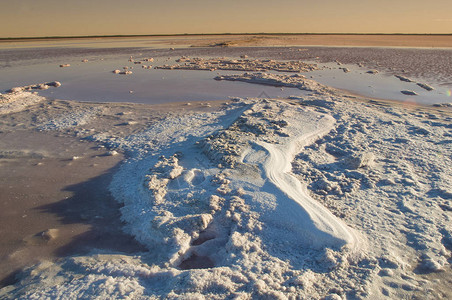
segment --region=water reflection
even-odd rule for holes
[[[4,91],[14,86],[26,85],[57,80],[62,83],[61,88],[39,91],[40,95],[46,96],[57,99],[97,102],[125,102],[155,104],[159,103],[189,101],[209,101],[227,99],[231,97],[257,97],[263,93],[274,98],[280,97],[284,98],[293,95],[300,95],[302,91],[292,88],[281,88],[236,82],[223,82],[212,80],[219,72],[179,70],[144,69],[140,66],[128,61],[128,57],[124,55],[118,58],[102,60],[96,59],[87,62],[64,60],[72,66],[61,69],[57,63],[46,63],[34,65],[16,67],[8,69],[8,77],[0,82],[0,89]],[[160,57],[154,59],[153,66],[175,63],[175,58],[168,59]],[[116,69],[121,69],[125,67],[133,68],[131,75],[121,75],[111,73]],[[222,74],[242,73],[230,71],[218,71]]]
[[[258,97],[263,93],[273,98],[304,94],[301,90],[290,88],[281,88],[238,82],[216,81],[212,79],[218,74],[242,73],[240,72],[216,71],[212,72],[204,71],[142,69],[141,66],[128,61],[131,53],[136,56],[137,61],[153,54],[155,61],[150,64],[154,66],[173,63],[179,56],[169,49],[175,39],[174,37],[164,37],[156,39],[140,38],[111,38],[54,40],[0,43],[0,93],[15,86],[31,85],[44,82],[59,81],[64,85],[62,87],[38,92],[42,95],[58,99],[100,102],[160,103],[186,101],[207,101],[227,99],[229,97]],[[381,74],[367,74],[365,68],[360,68],[355,65],[341,65],[351,71],[345,74],[336,63],[329,63],[326,69],[305,74],[321,83],[369,97],[404,101],[408,100],[426,104],[452,102],[450,95],[450,86],[433,85],[436,90],[429,92],[413,83],[405,83],[392,76]],[[122,69],[126,66],[133,68],[131,76],[113,74],[111,70]],[[414,90],[419,96],[408,97],[400,92],[402,90]],[[72,64],[67,68],[60,68],[59,64]],[[217,56],[220,49],[214,49]]]

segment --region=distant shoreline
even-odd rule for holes
[[[98,35],[76,36],[55,36],[33,37],[0,37],[0,41],[9,41],[32,40],[43,40],[66,39],[79,39],[102,38],[126,38],[149,37],[182,37],[211,36],[452,36],[452,33],[447,34],[431,33],[204,33],[195,33],[193,34],[160,34],[138,35]]]
[[[248,33],[241,34],[228,33],[221,34],[190,34],[134,35],[77,36],[32,37],[12,38],[0,38],[0,45],[5,45],[9,43],[22,43],[24,44],[36,42],[48,42],[83,41],[87,42],[103,40],[108,41],[122,40],[129,41],[133,44],[135,40],[140,39],[152,41],[164,40],[165,47],[251,47],[257,46],[264,47],[280,46],[283,47],[289,46],[299,46],[306,47],[310,46],[381,47],[401,47],[444,48],[452,48],[452,34],[410,34],[396,33],[388,34],[374,33],[370,34],[352,33],[348,34],[342,33],[337,34],[329,33]]]

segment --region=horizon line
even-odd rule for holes
[[[251,35],[259,35],[263,36],[270,35],[389,35],[423,36],[452,36],[452,33],[271,33],[261,32],[259,33],[189,33],[167,34],[130,34],[108,35],[88,35],[66,36],[49,36],[27,37],[0,37],[0,41],[19,40],[49,39],[65,39],[88,38],[107,38],[130,37],[168,37],[175,36],[173,37],[184,36],[210,36],[223,35],[228,36]]]

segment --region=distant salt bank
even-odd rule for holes
[[[200,38],[180,39],[175,42],[179,45],[190,45],[193,47],[229,47],[252,46],[290,46],[334,46],[339,47],[343,46],[356,47],[425,47],[430,48],[434,47],[445,48],[452,48],[452,41],[449,35],[396,35],[386,34],[382,35],[374,34],[370,35],[360,34],[349,35],[345,34],[298,34],[277,35],[268,34],[260,35],[256,35],[240,35],[222,36],[220,35],[211,37],[207,36]]]
[[[140,37],[132,36],[117,37],[101,36],[94,37],[66,38],[8,39],[0,39],[3,47],[10,48],[17,48],[21,45],[26,48],[30,48],[30,45],[47,46],[50,41],[59,48],[68,47],[76,44],[80,47],[85,47],[88,45],[95,48],[101,48],[107,46],[111,48],[140,47],[144,47],[165,48],[172,51],[182,47],[218,47],[222,48],[229,47],[252,46],[270,47],[273,46],[346,46],[369,47],[423,47],[430,48],[434,47],[443,48],[452,47],[452,42],[448,34],[337,34],[272,34],[264,33],[260,34],[233,34],[223,35],[219,34],[205,35],[181,35],[145,36]],[[177,48],[173,46],[177,44]]]

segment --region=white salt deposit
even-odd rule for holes
[[[417,85],[424,89],[428,91],[431,91],[435,89],[431,86],[427,84],[423,83],[417,83]]]
[[[265,60],[253,59],[237,59],[215,58],[211,59],[197,58],[189,58],[184,56],[176,60],[179,64],[157,66],[156,69],[166,69],[173,70],[177,69],[192,70],[207,70],[211,71],[220,70],[253,71],[269,71],[271,70],[279,72],[306,72],[319,69],[316,64],[308,64],[301,61],[278,61],[266,59]]]
[[[404,76],[400,75],[394,75],[394,76],[402,81],[407,82],[412,82],[414,81]]]
[[[417,95],[417,93],[411,90],[402,90],[401,93],[407,95],[413,96]]]
[[[102,109],[97,108],[93,109],[85,109],[70,111],[72,112],[62,115],[58,116],[54,118],[49,119],[44,123],[38,126],[38,130],[47,130],[45,131],[54,130],[60,130],[68,128],[71,128],[83,125],[90,121],[92,119],[98,116],[102,113]]]
[[[306,79],[304,75],[300,74],[288,75],[277,74],[267,73],[257,72],[259,73],[247,73],[232,75],[223,75],[215,77],[214,79],[217,80],[240,81],[245,82],[257,84],[261,84],[275,86],[279,86],[297,88],[302,90],[320,92],[326,92],[332,89],[313,81],[315,80]]]
[[[44,90],[49,88],[51,86],[56,87],[60,87],[61,83],[57,81],[46,83],[11,88],[6,94],[0,94],[0,115],[9,113],[18,112],[30,106],[38,103],[46,99],[42,97],[30,92],[31,90],[36,89]]]
[[[113,70],[112,73],[117,74],[124,75],[128,75],[132,74],[132,71],[128,70],[130,69],[134,69],[131,67],[126,67],[128,66],[124,67],[123,66],[123,71],[122,71],[118,69]]]
[[[48,86],[59,87],[62,85],[61,83],[57,81],[55,81],[47,83]]]
[[[220,111],[200,113],[188,112],[178,113],[139,133],[123,138],[113,138],[106,133],[89,137],[115,150],[126,151],[130,157],[115,175],[110,187],[112,194],[123,205],[121,212],[126,231],[148,248],[150,252],[137,256],[104,254],[73,257],[54,264],[44,263],[22,274],[22,281],[7,291],[12,295],[24,298],[163,298],[256,299],[265,298],[350,299],[439,298],[440,292],[433,280],[425,279],[418,274],[443,270],[448,275],[452,237],[450,207],[452,179],[450,139],[452,135],[450,114],[427,109],[409,110],[379,103],[351,101],[338,92],[298,75],[247,73],[240,75],[226,75],[217,79],[295,87],[311,91],[309,96],[293,97],[291,102],[265,99],[237,99]],[[59,130],[78,126],[102,113],[82,110],[76,115],[62,116],[42,126],[43,130]]]
[[[59,235],[59,230],[57,229],[52,228],[44,231],[40,234],[43,239],[47,241],[51,241],[57,239]]]
[[[417,83],[415,84],[422,88],[428,91],[431,91],[435,89],[431,86],[425,83]],[[394,76],[402,81],[410,83],[411,83],[415,82],[409,78],[408,78],[404,76],[398,75],[394,75]],[[402,91],[402,93],[409,95],[414,95],[411,93],[406,93],[412,91]]]
[[[111,151],[108,151],[107,154],[109,156],[115,156],[119,154],[120,153],[114,150]]]

